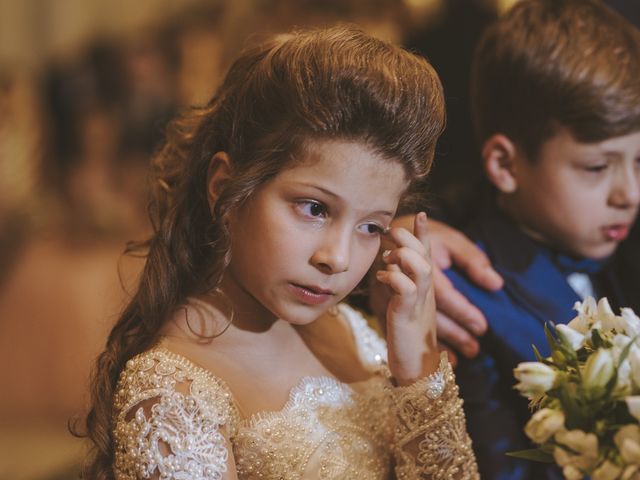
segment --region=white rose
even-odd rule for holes
[[[604,297],[599,300],[597,307],[597,317],[604,331],[608,331],[615,330],[618,332],[624,331],[624,326],[621,318],[617,317],[614,313],[606,297]]]
[[[564,428],[565,417],[563,412],[561,411],[548,408],[543,408],[535,413],[526,425],[525,428],[525,432],[530,439],[539,444],[541,444],[545,442],[558,431]]]
[[[588,297],[582,302],[576,302],[573,308],[579,313],[576,317],[568,323],[568,326],[582,334],[587,334],[595,321],[595,317],[597,310],[597,305],[593,297]]]
[[[625,328],[625,332],[628,336],[633,337],[640,335],[640,318],[636,315],[632,309],[628,308],[621,308],[621,317],[624,323]]]
[[[640,421],[640,396],[629,396],[624,399],[631,415]]]
[[[634,345],[631,349],[629,353],[628,359],[630,367],[630,377],[632,382],[636,389],[640,389],[640,350]]]
[[[631,391],[631,368],[630,363],[628,359],[627,359],[618,366],[618,370],[616,386],[616,393],[624,396],[630,395]]]
[[[611,378],[615,371],[613,355],[611,351],[607,349],[599,349],[586,360],[583,372],[583,383],[586,388],[604,387]]]
[[[629,464],[640,464],[640,426],[633,424],[624,426],[614,435],[614,441],[619,450],[621,456],[624,461]]]
[[[612,343],[615,345],[617,354],[615,356],[617,361],[619,353],[631,343],[632,338],[627,335],[623,333],[618,333],[612,338]]]
[[[614,480],[618,479],[622,472],[622,468],[606,460],[591,474],[591,480]]]
[[[597,306],[597,313],[598,317],[609,316],[615,316],[615,315],[606,297],[603,297],[598,301]]]
[[[560,338],[566,343],[571,346],[574,351],[579,349],[584,344],[585,340],[585,335],[567,325],[560,324],[556,326],[556,330]]]
[[[554,369],[540,362],[521,362],[514,370],[514,376],[520,382],[514,387],[526,396],[530,398],[545,392],[552,388],[557,375]]]

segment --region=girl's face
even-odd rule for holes
[[[302,162],[284,170],[257,190],[248,203],[230,217],[229,226],[231,234],[232,258],[222,286],[233,301],[236,314],[251,322],[280,318],[294,324],[306,324],[316,319],[326,310],[340,301],[357,286],[371,265],[378,251],[383,230],[388,227],[403,193],[408,185],[403,168],[399,162],[386,160],[362,143],[336,140],[312,142],[307,148]]]

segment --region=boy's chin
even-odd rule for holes
[[[614,254],[620,242],[608,242],[603,244],[591,247],[587,247],[576,249],[573,252],[575,256],[581,258],[585,258],[598,261],[599,260],[604,260]]]

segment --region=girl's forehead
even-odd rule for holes
[[[279,173],[273,180],[272,186],[286,188],[301,189],[300,194],[313,196],[317,194],[323,199],[333,199],[360,212],[381,211],[395,211],[409,184],[403,165],[398,161],[388,160],[364,144],[344,141],[330,141],[315,146],[307,151],[307,156]]]
[[[305,174],[341,177],[345,175],[356,177],[364,177],[372,175],[379,176],[389,175],[397,176],[399,171],[405,176],[405,169],[400,159],[386,157],[371,145],[363,141],[338,139],[323,139],[306,141],[299,153],[288,164],[283,171],[291,175],[300,175]]]

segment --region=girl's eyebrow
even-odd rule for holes
[[[339,195],[332,191],[318,185],[310,183],[302,182],[295,182],[299,185],[315,189],[320,191],[338,200],[344,200]],[[371,214],[379,214],[384,216],[393,217],[394,213],[390,211],[384,210],[376,211]]]
[[[337,194],[333,192],[332,191],[318,185],[313,184],[304,182],[299,182],[298,181],[299,185],[308,187],[316,189],[334,198],[341,199],[341,197]]]

